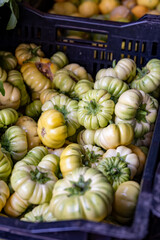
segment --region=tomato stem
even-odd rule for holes
[[[86,191],[90,189],[91,178],[90,180],[89,178],[86,182],[84,179],[83,175],[80,175],[79,180],[77,182],[71,181],[72,186],[69,188],[64,189],[69,192],[68,198],[69,197],[75,195],[84,195]]]

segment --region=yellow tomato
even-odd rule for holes
[[[51,148],[58,148],[62,147],[65,142],[65,140],[67,137],[67,127],[65,123],[65,120],[62,113],[54,109],[53,109],[43,112],[38,121],[38,129],[37,129],[39,137],[44,145]]]

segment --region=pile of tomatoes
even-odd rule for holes
[[[133,218],[140,189],[140,182],[146,161],[148,149],[150,145],[158,110],[158,103],[160,80],[160,59],[151,59],[144,68],[138,69],[133,59],[125,58],[113,63],[113,67],[100,69],[94,79],[83,66],[76,63],[70,63],[65,53],[58,51],[48,59],[39,46],[33,43],[21,43],[15,50],[15,54],[5,51],[0,51],[0,169],[0,207],[1,215],[19,218],[23,221],[53,221],[73,219],[85,219],[95,221],[107,221],[122,224],[129,223]]]

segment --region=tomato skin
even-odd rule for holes
[[[97,170],[92,168],[84,167],[77,168],[71,173],[73,174],[68,174],[64,179],[58,180],[54,187],[53,194],[52,198],[50,202],[50,210],[53,214],[58,220],[83,219],[95,221],[100,221],[110,214],[112,209],[113,195],[113,190],[111,186],[103,175]],[[82,188],[82,192],[77,191],[77,193],[71,194],[74,188],[74,184],[78,184],[81,183]]]
[[[38,129],[37,129],[39,137],[44,145],[50,148],[57,148],[62,147],[65,142],[65,140],[67,137],[67,127],[62,113],[54,109],[53,109],[43,112],[38,121]]]

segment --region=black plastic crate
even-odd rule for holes
[[[20,6],[20,16],[18,25],[15,30],[6,31],[4,26],[0,28],[0,50],[14,51],[18,44],[24,42],[28,43],[33,42],[41,45],[44,52],[49,57],[55,52],[60,50],[66,53],[70,62],[78,63],[86,68],[93,77],[100,68],[111,66],[113,59],[119,60],[120,58],[127,57],[133,58],[140,68],[145,65],[149,59],[156,58],[160,58],[160,16],[147,16],[134,23],[127,24],[88,19],[50,15],[41,12],[30,7],[25,7],[24,4]],[[160,132],[160,112],[159,110],[151,145],[149,151],[148,156],[141,183],[141,190],[132,224],[128,226],[121,226],[104,223],[100,223],[83,220],[61,221],[46,223],[34,223],[24,222],[17,219],[0,217],[0,237],[7,239],[20,239],[69,240],[73,239],[80,240],[108,240],[121,239],[140,240],[147,236],[151,212],[153,179],[159,158]],[[85,31],[89,33],[98,33],[105,34],[109,37],[106,43],[102,43],[77,39],[69,39],[59,35],[59,30],[71,29],[79,31]]]

